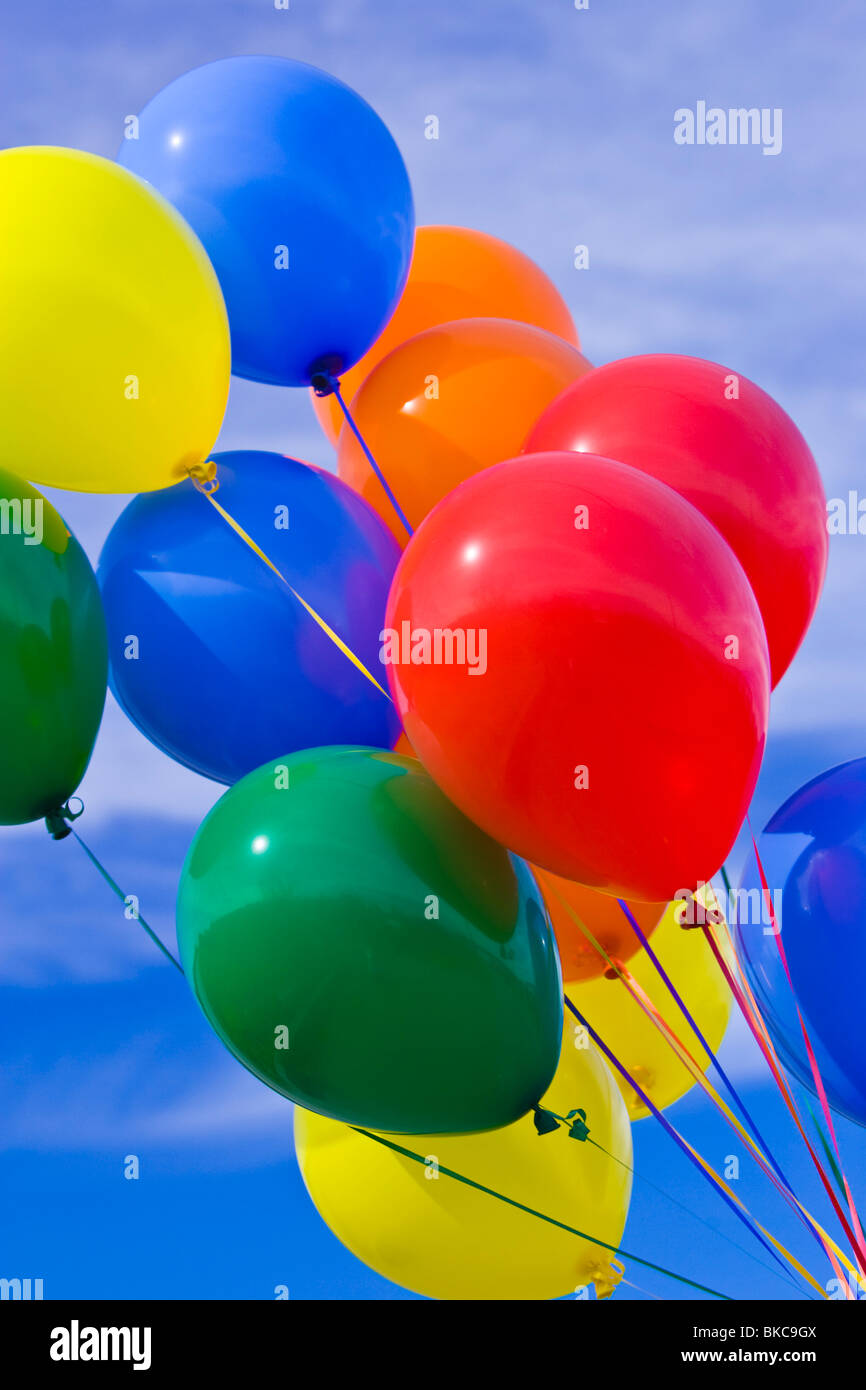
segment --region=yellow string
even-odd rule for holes
[[[218,485],[213,464],[207,463],[199,470],[191,470],[190,475],[194,485],[247,546],[254,552],[283,583],[331,641],[356,668],[362,674],[392,703],[390,695],[359,658],[310,604],[298,593],[264,551],[216,499],[213,494]]]

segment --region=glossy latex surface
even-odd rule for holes
[[[416,527],[440,499],[469,476],[519,453],[526,434],[540,414],[567,384],[592,369],[575,346],[536,327],[506,320],[474,319],[445,324],[420,334],[396,349],[374,369],[352,402],[353,416],[410,525]],[[407,535],[348,425],[339,437],[338,472],[384,517],[403,545]]]
[[[71,149],[28,147],[0,152],[0,394],[0,464],[42,484],[88,492],[121,493],[161,488],[177,481],[206,457],[218,434],[228,398],[230,357],[227,319],[219,284],[200,242],[176,211],[149,186],[112,161]]]
[[[138,497],[123,511],[105,543],[98,572],[109,628],[112,690],[128,715],[147,737],[176,760],[215,780],[229,784],[271,757],[324,742],[357,740],[387,747],[397,738],[398,722],[389,701],[342,653],[283,584],[188,481],[171,489]],[[300,594],[382,682],[377,650],[388,590],[400,551],[390,533],[368,506],[333,475],[284,456],[262,452],[218,453],[219,503],[234,516]]]
[[[85,772],[101,720],[106,690],[107,664],[105,624],[96,581],[85,554],[50,503],[24,481],[0,469],[0,499],[4,507],[4,526],[0,536],[0,825],[32,821],[60,808],[77,788]]]
[[[526,453],[564,449],[608,456],[639,468],[675,488],[716,525],[739,557],[755,592],[767,632],[774,686],[789,665],[811,620],[821,590],[827,557],[826,505],[822,484],[811,452],[795,424],[773,399],[748,379],[714,363],[682,356],[650,355],[608,363],[555,401],[526,439]]]
[[[828,771],[799,789],[773,816],[759,839],[759,849],[774,907],[773,915],[765,901],[754,853],[750,854],[738,895],[736,935],[748,978],[783,1064],[811,1091],[815,1086],[797,1013],[773,931],[773,918],[780,930],[795,990],[830,1105],[859,1124],[866,1124],[866,1057],[860,1041],[866,959],[866,759],[858,759]]]
[[[529,257],[499,238],[469,228],[437,225],[417,228],[410,274],[398,306],[383,332],[358,364],[342,375],[341,387],[345,402],[350,403],[364,381],[386,355],[417,334],[453,320],[483,317],[518,320],[546,330],[576,346],[580,346],[571,314],[554,284]],[[334,398],[312,396],[313,406],[328,439],[336,445],[344,420],[343,412]]]
[[[194,68],[160,91],[141,112],[138,138],[124,140],[118,157],[125,165],[157,187],[183,215],[201,239],[220,279],[230,319],[233,373],[258,381],[287,386],[308,385],[317,366],[340,372],[358,360],[385,326],[402,292],[411,259],[414,229],[413,198],[402,156],[383,121],[356,92],[320,69],[282,57],[238,56]]]
[[[734,554],[707,520],[671,489],[623,464],[564,452],[509,461],[468,481],[434,511],[404,552],[389,599],[387,624],[400,643],[387,670],[407,735],[431,775],[467,816],[532,863],[606,891],[657,902],[711,878],[732,846],[755,784],[766,735],[768,680],[766,640],[754,596]],[[423,663],[424,643],[403,649],[403,625],[408,636],[459,629],[466,643],[466,659]]]
[[[201,826],[185,862],[178,900],[178,937],[186,973],[212,1026],[237,1057],[268,1085],[301,1104],[346,1122],[406,1133],[479,1131],[514,1122],[544,1093],[556,1068],[562,1027],[561,977],[554,939],[538,890],[527,868],[469,823],[442,795],[416,760],[367,748],[311,749],[256,770],[226,793]]]
[[[429,1161],[426,1168],[337,1123],[298,1108],[295,1112],[296,1151],[305,1183],[323,1219],[353,1253],[384,1276],[419,1293],[438,1299],[538,1300],[568,1296],[606,1271],[611,1255],[601,1247],[509,1207],[436,1172],[436,1163],[616,1247],[622,1238],[631,1190],[632,1142],[628,1117],[610,1071],[596,1048],[576,1047],[575,1028],[568,1020],[559,1065],[542,1105],[560,1115],[582,1108],[594,1145],[570,1137],[568,1123],[540,1137],[530,1114],[497,1132],[468,1136],[419,1135],[402,1143]]]

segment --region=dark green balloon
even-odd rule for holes
[[[104,616],[95,577],[83,551],[51,504],[26,482],[0,468],[0,824],[11,825],[34,821],[60,809],[78,787],[89,761],[103,712],[107,678],[107,644]]]
[[[562,1033],[562,996],[558,954],[543,901],[527,866],[485,835],[450,803],[416,760],[375,749],[337,747],[303,751],[248,774],[222,797],[198,831],[183,868],[178,903],[178,937],[185,969],[207,1018],[228,1048],[262,1081],[308,1108],[352,1124],[404,1134],[472,1132],[510,1124],[542,1097],[557,1067]]]

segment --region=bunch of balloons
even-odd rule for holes
[[[770,690],[790,664],[815,610],[827,557],[823,491],[811,453],[791,420],[756,384],[710,361],[653,355],[592,367],[557,288],[529,258],[486,232],[416,224],[408,175],[394,140],[374,110],[335,77],[287,58],[239,57],[206,65],[172,82],[127,124],[118,162],[58,147],[0,153],[0,386],[2,823],[47,819],[61,835],[98,731],[107,679],[126,714],[165,754],[228,788],[198,831],[182,871],[176,924],[184,970],[217,1036],[254,1075],[296,1103],[297,1156],[314,1203],[345,1244],[385,1275],[432,1297],[553,1298],[593,1282],[604,1291],[629,1209],[632,1119],[648,1113],[639,1094],[563,1016],[563,984],[644,1096],[662,1110],[695,1082],[616,977],[668,1009],[658,967],[689,1000],[693,1024],[716,1049],[730,1014],[731,991],[705,939],[681,929],[674,902],[717,874],[741,827],[762,761]],[[310,391],[322,429],[337,449],[336,474],[260,450],[214,454],[231,376]],[[815,835],[815,847],[790,870],[803,931],[840,913],[839,881],[858,899],[864,814],[830,809],[808,790],[767,829]],[[25,479],[84,492],[137,492],[107,537],[96,577],[59,515]],[[836,1031],[827,1029],[829,1087],[846,1111],[864,1119],[864,1079],[836,1076]],[[821,990],[791,950],[803,989]],[[860,809],[863,773],[845,776]],[[64,256],[53,249],[58,214],[64,222]]]

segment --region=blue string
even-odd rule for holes
[[[343,398],[338,380],[330,374],[322,372],[314,378],[313,385],[318,395],[334,394],[351,429],[402,524],[410,536],[414,534],[413,529],[358,428]]]

